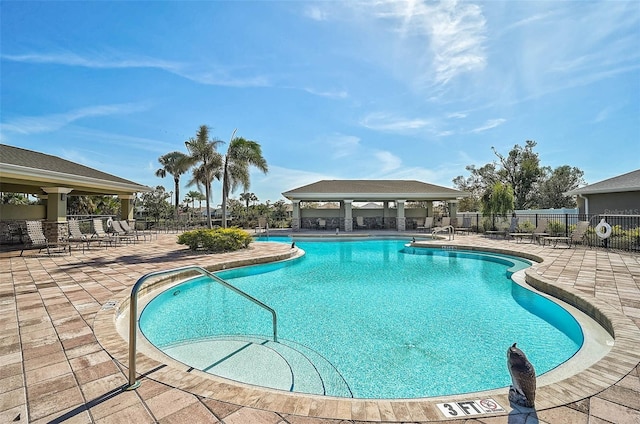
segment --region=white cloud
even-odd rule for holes
[[[330,146],[333,158],[337,159],[350,156],[356,153],[360,145],[360,138],[354,136],[342,135],[341,134],[330,137],[322,142]]]
[[[111,105],[101,105],[93,106],[77,109],[64,113],[46,115],[42,116],[20,117],[13,118],[2,124],[2,130],[14,132],[22,134],[31,134],[53,132],[60,129],[73,122],[88,117],[105,116],[119,114],[126,114],[140,112],[147,108],[140,104],[113,104]]]
[[[487,120],[484,125],[481,126],[470,131],[473,133],[479,133],[496,127],[502,125],[505,121],[506,123],[506,119],[500,118],[499,119],[495,119]]]
[[[401,167],[403,161],[397,156],[388,151],[378,151],[373,154],[379,162],[379,166],[380,172],[387,173],[395,170]]]
[[[305,8],[304,12],[304,16],[316,21],[323,21],[327,19],[328,14],[326,10],[314,5],[315,6],[310,6]]]
[[[105,52],[95,53],[90,53],[84,56],[73,52],[59,52],[57,53],[3,54],[1,59],[17,62],[74,66],[99,69],[155,68],[169,72],[198,83],[209,85],[240,87],[257,87],[270,85],[268,78],[261,75],[250,75],[251,72],[240,66],[230,66],[226,67],[209,64],[191,64],[169,61],[141,56],[129,57],[120,53]]]
[[[486,65],[485,43],[486,39],[486,22],[480,6],[468,2],[444,1],[438,3],[396,0],[385,0],[372,3],[366,2],[358,3],[360,7],[370,5],[376,17],[391,23],[393,29],[401,35],[405,43],[412,38],[413,54],[422,59],[424,78],[431,80],[437,84],[445,84],[462,73],[482,70]],[[430,47],[430,56],[425,59],[425,52],[416,49],[424,49],[424,45]]]
[[[361,125],[367,128],[381,131],[396,132],[403,132],[423,129],[426,127],[430,126],[430,121],[425,119],[417,118],[405,118],[383,113],[371,113],[360,121]]]
[[[304,90],[309,93],[315,95],[322,97],[332,98],[339,99],[343,99],[348,97],[348,95],[347,91],[341,90],[337,90],[321,91],[310,88],[305,88]]]

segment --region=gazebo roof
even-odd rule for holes
[[[413,180],[323,180],[282,193],[288,200],[321,201],[349,200],[361,202],[406,200],[411,201],[452,200],[470,196],[468,193],[453,189]]]
[[[72,195],[98,194],[117,195],[125,195],[140,192],[146,192],[152,190],[149,187],[88,167],[54,156],[8,145],[0,144],[0,191],[35,194],[45,194],[41,187],[56,186],[61,186],[73,189]]]

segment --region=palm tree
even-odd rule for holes
[[[172,175],[174,179],[175,207],[175,214],[177,218],[179,202],[180,175],[186,173],[192,164],[191,158],[183,153],[175,151],[157,158],[162,167],[155,172],[156,177],[164,178],[168,174]]]
[[[223,161],[222,186],[222,224],[225,229],[227,225],[226,219],[227,201],[229,194],[235,190],[241,184],[246,192],[250,185],[249,166],[254,166],[266,174],[268,171],[268,166],[266,161],[262,155],[260,144],[254,141],[248,140],[241,137],[235,137],[236,131],[234,129],[228,149]]]
[[[250,202],[255,202],[258,200],[257,196],[253,193],[245,192],[240,195],[240,200],[241,200],[245,201],[246,207],[246,212],[248,218],[249,212],[249,206]]]
[[[217,146],[223,141],[209,139],[209,128],[205,125],[201,125],[194,138],[190,138],[185,144],[189,152],[194,163],[198,164],[193,171],[193,178],[188,185],[197,184],[202,184],[205,188],[205,193],[208,227],[212,228],[210,208],[211,189],[211,185],[214,179],[220,180],[222,169],[222,157],[216,150]]]
[[[194,209],[195,211],[195,201],[201,199],[199,198],[203,195],[198,191],[192,190],[187,193],[185,197],[185,202],[188,203],[186,204],[191,203],[193,211]]]

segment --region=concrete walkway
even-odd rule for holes
[[[439,399],[379,401],[375,400],[327,398],[267,390],[216,379],[207,380],[200,375],[171,367],[140,354],[138,360],[142,383],[136,391],[122,390],[127,381],[127,344],[115,331],[113,320],[115,312],[137,279],[148,272],[194,264],[210,267],[232,266],[286,257],[293,253],[289,244],[254,243],[249,250],[219,255],[194,254],[175,243],[176,234],[161,234],[157,239],[141,243],[106,248],[92,247],[90,251],[73,250],[72,254],[45,255],[29,250],[20,258],[17,251],[0,254],[0,423],[147,423],[157,422],[168,423],[330,424],[366,422],[432,422],[446,419],[435,406]],[[435,243],[459,247],[470,246],[519,252],[545,259],[530,270],[527,277],[537,287],[557,292],[583,308],[615,333],[616,343],[609,355],[577,376],[539,389],[535,411],[510,407],[505,393],[490,393],[507,410],[503,413],[478,416],[448,422],[471,423],[640,423],[640,255],[579,247],[567,249],[467,235]],[[442,398],[447,402],[456,398]]]

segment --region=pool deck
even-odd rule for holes
[[[106,248],[93,247],[87,251],[74,249],[71,254],[46,255],[33,251],[0,253],[0,423],[154,423],[340,424],[370,422],[537,423],[640,423],[640,255],[579,246],[571,249],[496,239],[475,235],[456,235],[455,240],[443,240],[430,244],[453,246],[469,246],[534,255],[545,260],[527,272],[527,278],[540,287],[561,293],[612,328],[616,335],[615,346],[605,358],[572,378],[539,388],[535,410],[509,406],[506,390],[486,393],[506,409],[504,413],[470,416],[465,419],[448,419],[435,407],[436,403],[481,398],[471,395],[449,398],[417,400],[381,400],[343,399],[286,393],[215,379],[208,379],[187,369],[173,369],[139,353],[138,364],[142,384],[135,390],[122,390],[127,381],[127,343],[115,332],[114,315],[137,279],[148,272],[188,265],[212,267],[233,266],[290,256],[292,249],[288,244],[254,243],[250,249],[234,253],[209,255],[191,252],[175,243],[176,234],[161,234],[151,241]],[[384,233],[410,238],[412,233]]]

